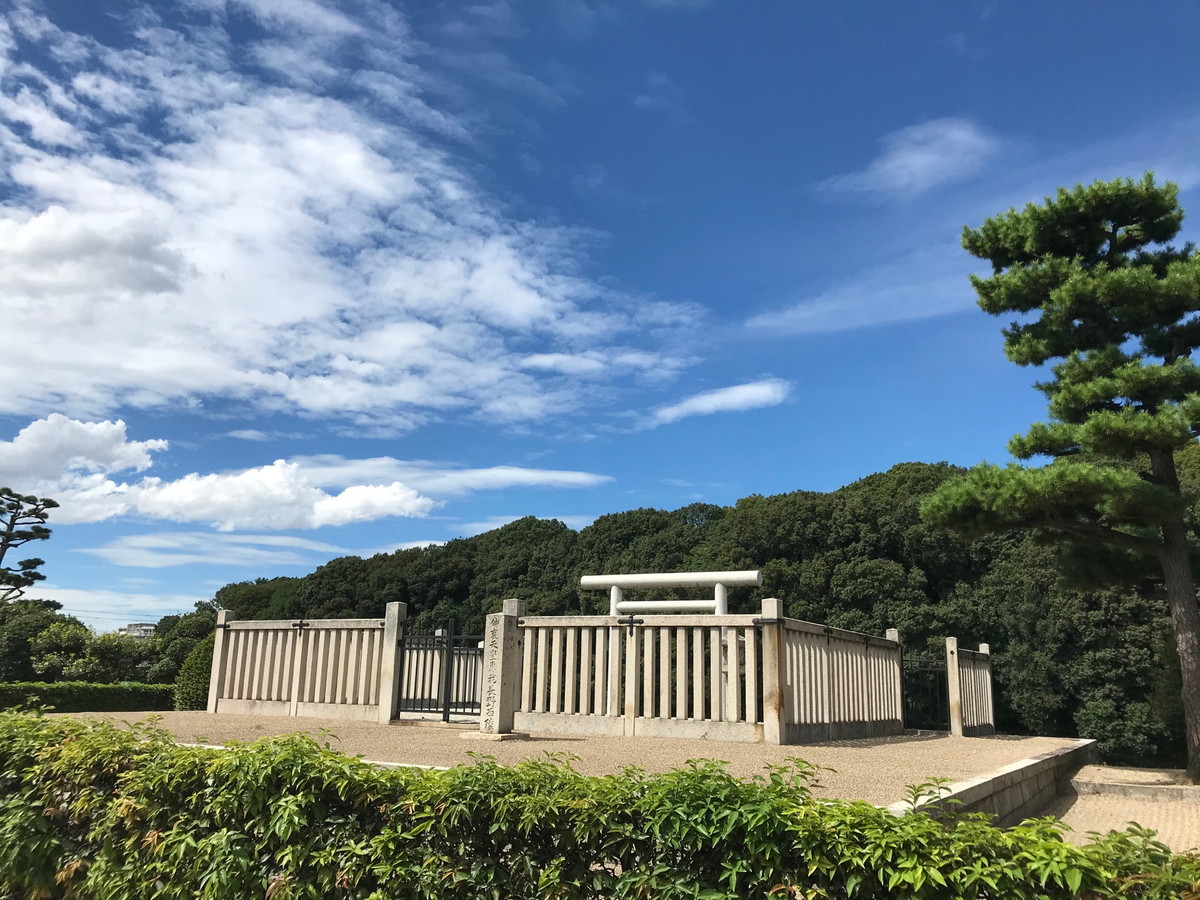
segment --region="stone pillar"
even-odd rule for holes
[[[983,680],[985,690],[983,699],[985,718],[983,733],[988,734],[995,734],[994,696],[992,674],[992,664],[989,643],[980,643],[979,652],[987,657],[986,669],[984,673]]]
[[[400,668],[402,660],[402,650],[401,645],[406,617],[407,603],[395,601],[386,603],[380,661],[380,672],[378,706],[378,721],[382,724],[389,724],[397,715],[402,679]]]
[[[218,708],[218,701],[225,688],[226,656],[229,648],[228,623],[236,619],[235,614],[228,610],[219,610],[217,618],[213,658],[210,671],[210,680],[207,707],[208,713],[216,713]]]
[[[963,736],[963,715],[957,637],[946,637],[946,665],[948,684],[948,696],[951,733],[956,736]]]
[[[524,601],[517,599],[505,599],[502,613],[487,615],[484,643],[480,729],[484,734],[504,734],[512,732],[515,712],[520,704],[523,654],[523,636],[517,620],[524,614]]]
[[[903,733],[904,727],[904,694],[902,648],[900,644],[900,631],[895,628],[888,628],[885,632],[885,639],[897,644],[896,665],[890,673],[893,683],[888,687],[892,692],[893,715],[899,724],[899,733]]]
[[[718,582],[714,587],[714,609],[713,611],[715,615],[728,615],[728,602],[726,585]]]
[[[784,649],[783,604],[782,599],[768,598],[762,601],[762,619],[779,620],[774,624],[764,623],[762,627],[763,703],[763,738],[765,743],[778,745],[784,743],[787,735],[790,719],[787,701],[790,693],[786,681],[786,669]]]

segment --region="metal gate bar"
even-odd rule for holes
[[[482,688],[482,635],[454,635],[454,623],[450,622],[447,627],[431,635],[405,634],[402,641],[400,666],[402,675],[398,712],[441,713],[444,721],[448,721],[452,714],[475,716],[480,715]]]

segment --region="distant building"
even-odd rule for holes
[[[148,638],[153,636],[155,632],[156,623],[131,623],[117,629],[117,633],[130,636],[137,638]]]

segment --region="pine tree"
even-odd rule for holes
[[[1171,247],[1184,219],[1174,183],[1157,184],[1149,173],[1140,181],[1125,179],[1058,190],[1056,197],[987,219],[979,229],[964,228],[963,245],[972,255],[992,262],[993,276],[971,278],[983,310],[989,314],[1018,316],[1004,331],[1006,355],[1019,366],[1040,366],[1053,361],[1051,379],[1037,386],[1049,400],[1049,420],[1012,439],[1008,450],[1020,460],[1051,456],[1048,466],[977,466],[962,478],[945,484],[922,508],[927,518],[971,534],[1025,527],[1062,541],[1106,545],[1155,561],[1168,602],[1181,665],[1189,776],[1200,783],[1200,621],[1184,497],[1174,454],[1194,443],[1200,432],[1200,369],[1192,358],[1200,344],[1200,259],[1193,246]]]
[[[45,525],[50,510],[59,507],[54,500],[18,494],[6,487],[0,487],[0,564],[2,564],[8,551],[31,541],[49,539],[51,532]],[[25,588],[46,577],[36,570],[45,562],[37,557],[18,561],[16,569],[0,565],[0,603],[20,597]]]

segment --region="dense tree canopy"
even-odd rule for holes
[[[1095,736],[1109,760],[1179,762],[1172,754],[1182,745],[1177,687],[1164,677],[1175,649],[1162,595],[1106,585],[1085,591],[1060,584],[1055,554],[1027,535],[1015,532],[967,540],[921,519],[918,507],[943,483],[964,471],[945,464],[906,463],[829,493],[808,492],[746,497],[730,508],[699,503],[677,510],[638,509],[603,516],[578,533],[557,522],[526,518],[479,536],[372,557],[336,559],[305,578],[261,580],[228,585],[217,593],[218,602],[245,618],[381,615],[386,601],[406,601],[414,629],[428,631],[453,619],[459,632],[477,633],[506,596],[525,599],[533,611],[553,613],[600,612],[608,607],[604,593],[579,590],[579,575],[604,572],[763,568],[764,588],[730,590],[734,611],[754,611],[764,595],[784,598],[788,615],[878,633],[891,626],[900,628],[910,662],[942,658],[945,635],[992,644],[997,674],[999,724],[1004,731]]]

